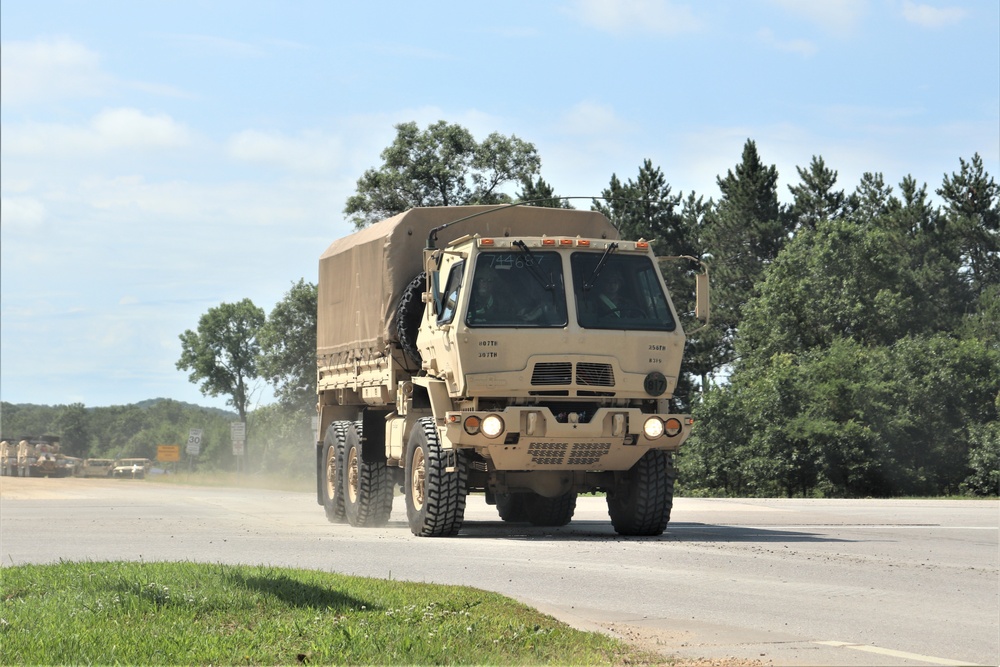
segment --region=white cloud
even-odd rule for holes
[[[8,228],[12,227],[29,228],[36,227],[42,224],[46,217],[46,210],[44,205],[36,199],[29,197],[1,197],[0,202],[0,218],[4,227]]]
[[[194,34],[175,34],[168,36],[171,41],[183,45],[195,47],[199,51],[235,58],[255,58],[265,55],[266,51],[260,47],[249,42],[210,35]]]
[[[99,56],[78,42],[63,38],[32,41],[5,41],[0,49],[0,79],[3,91],[2,106],[16,106],[67,98],[100,96],[109,85],[112,79],[101,71]]]
[[[564,114],[559,128],[563,133],[576,135],[607,136],[620,133],[627,130],[627,124],[619,118],[612,107],[592,102],[585,101],[577,104]]]
[[[651,33],[665,35],[675,35],[688,32],[695,32],[701,29],[702,23],[688,5],[677,4],[668,0],[577,0],[575,12],[584,23],[596,28],[616,34],[639,33]]]
[[[246,130],[232,137],[228,144],[228,151],[231,156],[239,160],[258,163],[271,164],[294,171],[328,171],[339,166],[344,152],[340,138],[315,132],[303,132],[300,137],[294,138],[275,133],[269,133],[253,130]]]
[[[96,116],[91,124],[94,132],[100,137],[103,144],[110,148],[120,148],[177,147],[187,145],[191,137],[188,129],[165,114],[147,115],[136,109],[130,108],[104,110]]]
[[[27,123],[19,125],[5,125],[3,129],[4,141],[2,149],[5,154],[31,156],[58,156],[88,154],[100,154],[117,150],[177,148],[188,145],[191,140],[191,134],[187,127],[165,114],[150,115],[133,108],[105,109],[95,116],[87,126],[76,126],[53,123]]]
[[[868,10],[868,0],[770,0],[771,4],[781,7],[790,13],[801,17],[822,27],[835,32],[844,32],[853,29]]]
[[[793,53],[808,57],[817,54],[818,48],[814,42],[803,39],[781,40],[777,39],[769,28],[764,28],[757,32],[758,39],[766,45],[777,50]]]
[[[916,4],[908,0],[903,3],[903,15],[906,20],[926,28],[937,28],[958,23],[968,14],[965,9],[957,7],[949,7],[939,8],[924,4]]]

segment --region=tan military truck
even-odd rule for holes
[[[34,477],[65,477],[70,475],[71,471],[67,466],[65,461],[66,457],[61,453],[60,437],[47,435],[34,437],[24,437],[18,444],[18,466],[21,476]]]
[[[0,441],[0,475],[5,476],[13,476],[16,466],[16,446],[11,443],[10,439],[3,437]]]
[[[317,358],[318,366],[317,498],[330,521],[362,526],[384,525],[391,512],[395,485],[402,485],[409,526],[416,536],[454,535],[462,525],[467,493],[481,491],[505,521],[523,521],[542,526],[562,526],[572,519],[578,493],[604,491],[613,528],[622,535],[659,535],[669,522],[675,476],[672,456],[690,434],[692,418],[670,410],[686,338],[648,242],[619,239],[617,229],[598,212],[522,206],[415,208],[334,242],[319,261]],[[707,317],[707,272],[698,278],[699,317]]]

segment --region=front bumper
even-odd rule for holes
[[[446,424],[442,434],[445,444],[460,449],[472,449],[489,461],[495,470],[584,470],[589,471],[628,470],[650,449],[676,451],[690,434],[693,422],[689,415],[675,414],[646,414],[635,408],[598,408],[593,415],[555,414],[546,406],[513,406],[497,412],[477,412],[455,411],[446,414]],[[648,437],[643,426],[651,419],[668,426],[660,437]],[[503,427],[493,438],[484,433],[487,418],[499,417]],[[481,427],[476,429],[476,419]]]

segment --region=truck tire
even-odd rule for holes
[[[344,465],[344,445],[346,438],[346,430],[349,426],[349,422],[333,422],[327,430],[324,440],[322,457],[323,467],[323,481],[321,487],[322,502],[327,519],[332,523],[342,523],[346,521],[344,497],[341,471]]]
[[[528,520],[524,505],[524,496],[527,494],[519,493],[513,493],[499,494],[496,494],[496,506],[501,520],[505,522],[523,522]]]
[[[656,536],[662,534],[669,521],[676,475],[671,454],[660,450],[650,450],[624,475],[618,481],[613,490],[608,493],[607,502],[613,527],[618,534],[632,536]]]
[[[421,367],[422,359],[417,344],[417,337],[425,305],[422,300],[422,295],[426,289],[426,272],[421,272],[413,278],[404,290],[397,305],[395,316],[395,325],[400,346],[409,360],[416,364],[417,369]]]
[[[347,422],[344,447],[344,456],[341,477],[346,518],[350,525],[357,527],[375,527],[385,525],[391,513],[394,488],[386,462],[367,463],[363,460],[361,444],[359,435],[353,424]]]
[[[405,463],[405,494],[408,524],[414,535],[428,537],[450,536],[458,532],[464,519],[467,489],[467,467],[464,454],[457,450],[445,450],[441,447],[433,417],[424,417],[412,429],[407,443]]]
[[[575,511],[577,495],[574,491],[551,498],[532,493],[525,494],[523,498],[524,512],[528,521],[535,526],[550,527],[565,526],[570,522]]]

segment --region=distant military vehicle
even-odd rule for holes
[[[89,458],[84,460],[80,475],[83,477],[110,477],[115,466],[115,460],[103,458]]]
[[[125,479],[144,479],[152,466],[152,461],[147,458],[124,458],[115,461],[111,474],[111,477]]]
[[[15,474],[17,457],[16,452],[16,445],[13,445],[7,437],[0,439],[0,475],[5,476],[12,476]]]
[[[61,452],[60,437],[45,435],[43,436],[24,436],[19,440],[16,451],[18,476],[29,477],[64,477],[71,475],[71,470],[66,466],[65,457]]]
[[[395,485],[403,486],[409,527],[418,536],[451,536],[462,526],[467,492],[482,491],[504,521],[524,521],[543,526],[561,526],[572,520],[578,492],[605,491],[612,526],[622,535],[659,535],[670,519],[675,475],[672,455],[691,433],[692,419],[671,409],[686,338],[648,241],[620,239],[616,228],[598,212],[535,207],[476,207],[415,208],[334,242],[320,258],[318,293],[318,370],[317,499],[331,521],[366,527],[385,523],[391,513]],[[698,317],[707,319],[708,273],[703,269],[697,277]]]

